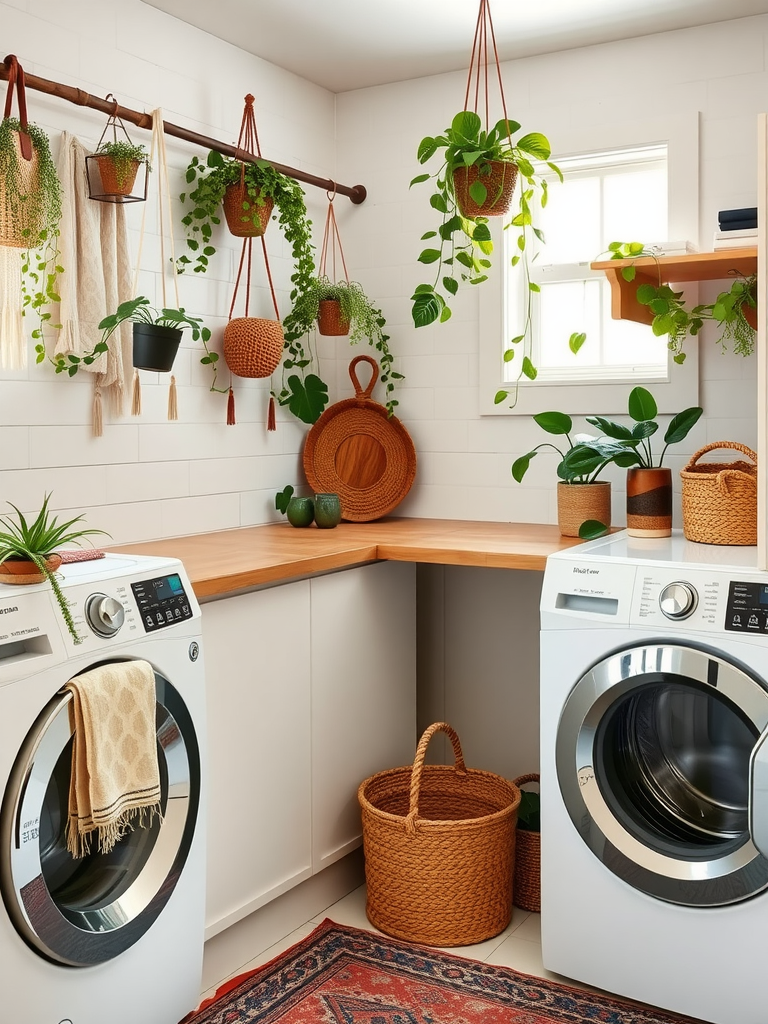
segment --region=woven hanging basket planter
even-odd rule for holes
[[[344,317],[342,313],[340,299],[327,299],[319,301],[318,316],[317,321],[319,334],[323,336],[348,336],[350,328],[350,321]]]
[[[697,451],[681,472],[683,528],[686,539],[708,544],[752,546],[757,544],[757,457],[754,451],[739,443],[724,441],[711,443]],[[701,456],[715,449],[733,449],[748,456],[752,463],[741,460],[730,462],[702,463],[698,461]]]
[[[26,585],[44,582],[47,578],[39,569],[34,561],[23,559],[9,559],[0,564],[0,583],[16,585]],[[43,560],[49,572],[55,572],[61,565],[62,559],[59,554],[53,553]]]
[[[480,942],[500,933],[511,920],[515,830],[520,791],[514,784],[490,772],[466,768],[457,734],[447,723],[435,723],[425,731],[419,742],[413,765],[384,771],[364,781],[357,792],[362,811],[368,920],[383,932],[404,940],[440,946],[456,946]],[[447,733],[454,749],[455,765],[424,765],[428,742],[438,730]]]
[[[139,160],[121,161],[119,165],[113,157],[108,155],[97,156],[93,157],[98,167],[101,180],[103,194],[110,196],[128,196],[132,193],[140,164]]]
[[[516,164],[506,161],[492,161],[484,167],[487,173],[482,173],[478,165],[456,168],[453,173],[453,183],[458,207],[463,216],[473,218],[480,216],[504,216],[510,208],[518,175],[518,168]],[[470,187],[476,182],[480,182],[486,188],[487,194],[484,203],[478,204],[470,193]]]
[[[611,524],[611,482],[602,481],[586,484],[567,483],[559,481],[557,487],[558,524],[562,536],[578,537],[581,525],[588,520],[595,520],[602,523],[609,528]]]
[[[274,205],[274,199],[265,196],[262,204],[257,203],[248,193],[246,184],[239,182],[235,182],[227,187],[222,204],[228,228],[231,234],[238,238],[259,237],[265,233]]]
[[[514,905],[524,910],[539,913],[541,909],[541,873],[540,869],[541,851],[541,832],[520,828],[519,820],[516,833],[513,897]],[[512,782],[520,788],[527,783],[539,783],[540,776],[534,773],[517,777]]]
[[[231,319],[224,329],[223,352],[226,363],[232,373],[245,378],[265,378],[270,376],[278,366],[283,351],[284,337],[282,325],[278,320],[248,317]]]

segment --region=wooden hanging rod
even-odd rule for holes
[[[151,131],[153,126],[152,114],[139,112],[116,104],[111,101],[94,96],[81,89],[25,73],[25,84],[31,89],[59,97],[77,105],[88,107],[109,115],[115,115],[141,128]],[[355,204],[361,204],[368,193],[363,185],[348,186],[269,160],[270,164],[279,172],[298,181],[346,196]],[[220,153],[228,157],[241,159],[247,162],[255,162],[259,159],[256,155],[238,150],[232,146],[164,120],[163,129],[166,134]],[[0,80],[8,80],[7,57],[0,67]]]

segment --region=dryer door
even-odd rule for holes
[[[749,816],[751,755],[768,723],[768,689],[745,670],[703,649],[673,644],[656,644],[620,651],[598,663],[577,683],[566,701],[558,727],[556,761],[559,784],[567,810],[582,839],[607,868],[633,886],[659,899],[688,906],[716,906],[739,902],[768,887],[768,862],[751,841]]]
[[[194,833],[200,794],[200,758],[194,727],[182,698],[169,681],[156,674],[156,729],[162,793],[162,823],[156,818],[149,828],[138,827],[124,836],[109,854],[94,852],[75,860],[67,851],[65,833],[73,739],[68,710],[71,694],[63,690],[48,704],[29,733],[15,763],[3,802],[0,859],[3,897],[16,928],[29,945],[46,958],[73,967],[89,966],[110,960],[132,946],[152,925],[172,894],[186,860]]]

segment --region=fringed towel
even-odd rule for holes
[[[67,848],[74,858],[90,853],[94,832],[98,832],[97,850],[108,854],[126,832],[137,826],[149,826],[161,809],[161,794],[156,742],[156,704],[154,671],[147,661],[139,660],[105,665],[75,677],[65,687],[74,695],[70,707],[70,723],[74,730],[67,830]]]
[[[26,336],[24,331],[21,292],[23,251],[18,248],[0,246],[0,369],[25,369],[27,364]]]

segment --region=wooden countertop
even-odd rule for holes
[[[548,554],[581,543],[577,538],[563,538],[555,525],[497,523],[424,519],[391,518],[364,524],[343,523],[333,529],[297,528],[281,523],[120,546],[117,550],[131,553],[177,557],[183,561],[198,599],[220,596],[259,585],[290,580],[317,573],[385,559],[401,561],[533,570],[543,570]]]

